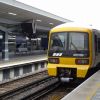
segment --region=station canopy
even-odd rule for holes
[[[70,22],[71,20],[66,19],[55,15],[39,9],[35,8],[25,4],[19,2],[15,0],[0,0],[0,23],[15,24],[17,24],[25,22],[29,22],[33,23],[37,25],[38,30],[49,30],[53,27],[66,22]]]

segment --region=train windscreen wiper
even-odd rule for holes
[[[71,41],[71,45],[76,49],[74,50],[79,51],[76,45],[72,42]]]

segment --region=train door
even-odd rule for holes
[[[100,35],[99,37],[98,31],[95,30],[94,33],[94,50],[95,54],[93,56],[94,60],[93,61],[94,63],[93,67],[94,67],[99,64],[100,58],[100,54],[99,51],[100,53],[99,46],[100,48],[99,44],[100,46],[99,41]]]

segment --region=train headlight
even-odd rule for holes
[[[59,62],[59,58],[49,58],[48,61],[49,63],[58,64]]]
[[[81,65],[88,65],[89,63],[89,59],[76,59],[75,62],[76,64]]]

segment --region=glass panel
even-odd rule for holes
[[[40,54],[42,50],[42,53],[46,53],[45,49],[46,50],[47,50],[48,44],[48,34],[45,34],[49,32],[48,31],[44,32],[37,30],[37,32],[36,33],[38,34],[29,33],[28,33],[32,27],[30,23],[30,25],[27,29],[27,27],[22,27],[22,24],[13,24],[1,23],[0,21],[0,26],[1,26],[8,29],[8,41],[5,42],[8,42],[8,46],[6,46],[6,48],[8,47],[8,54],[9,60],[13,58],[19,57],[22,56],[24,56],[22,57],[36,54]],[[0,59],[1,61],[4,57],[2,56],[4,56],[5,44],[3,42],[5,41],[5,37],[4,36],[5,32],[2,31],[2,29],[0,29]],[[27,23],[23,24],[26,25],[27,25]],[[43,41],[43,46],[42,44]]]
[[[50,49],[53,50],[65,50],[66,46],[65,43],[66,45],[65,41],[66,42],[67,35],[63,33],[54,33],[53,35],[52,33],[51,40],[51,44]]]
[[[88,44],[87,37],[88,37],[87,34],[83,33],[71,33],[69,36],[69,50],[88,50],[88,47],[87,42]]]
[[[71,57],[73,56],[77,57],[75,56],[80,57],[88,57],[89,55],[88,39],[88,33],[82,32],[64,32],[60,33],[54,33],[51,35],[50,48],[49,56],[54,56],[54,53],[61,53],[61,56],[67,56]]]

